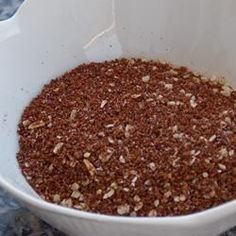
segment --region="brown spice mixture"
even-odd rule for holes
[[[77,209],[105,214],[139,216],[168,216],[192,213],[213,207],[236,198],[236,92],[215,78],[208,79],[200,75],[196,75],[184,67],[175,68],[167,63],[137,59],[120,59],[107,62],[84,64],[45,85],[42,91],[25,110],[19,125],[20,149],[17,157],[23,173],[36,192],[46,200]]]

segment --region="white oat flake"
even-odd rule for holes
[[[150,76],[148,75],[142,77],[142,81],[146,83],[150,80]]]
[[[105,128],[113,128],[114,126],[114,124],[109,124],[105,125]]]
[[[62,147],[63,147],[64,143],[63,142],[59,142],[58,145],[57,143],[53,150],[53,152],[54,154],[58,154]]]
[[[176,106],[178,104],[174,101],[169,101],[168,100],[167,105],[172,106]]]
[[[143,207],[143,202],[139,201],[141,202],[137,202],[135,205],[134,210],[137,211],[141,210]]]
[[[71,195],[72,198],[78,199],[81,195],[81,193],[80,192],[76,190],[77,191],[73,191]]]
[[[202,175],[205,179],[206,178],[209,176],[207,172],[203,172]]]
[[[120,163],[122,163],[122,164],[126,163],[126,162],[125,158],[121,155],[119,158]]]
[[[226,166],[224,164],[220,164],[219,162],[218,167],[222,170],[226,170]]]
[[[129,213],[130,211],[130,206],[127,204],[122,204],[124,205],[119,205],[117,208],[117,213],[120,215],[124,215]]]
[[[71,186],[71,188],[74,192],[75,191],[79,189],[79,184],[75,183],[74,182]]]
[[[216,135],[212,135],[209,139],[209,142],[214,142],[217,137]]]
[[[148,216],[151,217],[156,217],[157,215],[157,211],[155,209],[151,209],[153,210],[149,211]]]
[[[108,102],[107,100],[103,100],[101,103],[100,108],[104,108],[105,106]]]
[[[44,121],[40,120],[41,121],[37,121],[32,123],[28,126],[28,129],[35,129],[40,128],[46,125]]]
[[[75,120],[77,113],[77,112],[74,108],[71,112],[70,117],[71,122],[72,121]]]
[[[156,166],[154,162],[152,162],[148,164],[148,167],[153,171],[157,170],[156,169]]]
[[[112,189],[103,195],[103,199],[107,199],[113,196],[115,192],[115,191],[112,187]]]
[[[235,151],[234,153],[234,150],[230,150],[229,153],[229,155],[230,157],[234,155]]]
[[[157,207],[160,205],[160,202],[157,198],[154,202],[154,206]]]
[[[194,108],[197,106],[196,100],[196,97],[194,96],[192,96],[190,100],[190,105],[193,109]]]
[[[89,152],[85,152],[83,156],[86,158],[89,158],[91,155],[91,153]]]
[[[227,148],[223,147],[224,148],[221,148],[219,152],[220,154],[220,158],[224,158],[228,156],[229,153],[228,152]]]
[[[173,84],[165,84],[165,86],[164,87],[169,90],[172,90],[173,88]]]
[[[53,202],[58,203],[59,203],[61,198],[59,194],[55,194],[54,196],[53,194]]]

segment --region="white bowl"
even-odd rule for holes
[[[39,92],[43,85],[53,78],[83,62],[94,61],[131,56],[153,58],[163,58],[174,63],[186,65],[198,70],[210,73],[225,75],[235,86],[236,82],[236,26],[236,1],[230,0],[87,0],[27,0],[14,17],[4,22],[0,22],[0,164],[0,185],[8,191],[35,213],[48,222],[70,235],[89,236],[118,236],[122,235],[133,236],[171,236],[214,236],[236,225],[236,200],[200,213],[180,217],[132,218],[107,216],[83,212],[59,206],[45,202],[39,198],[27,183],[21,173],[16,160],[16,153],[18,148],[16,131],[18,122],[23,109],[34,96]]]

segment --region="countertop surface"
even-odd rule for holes
[[[2,189],[0,187],[0,236],[53,236],[55,235],[62,236],[64,235],[41,220],[33,214],[19,204],[18,202]],[[4,20],[12,16],[17,9],[24,0],[0,0],[0,20]],[[236,236],[236,227],[221,235],[222,236]]]

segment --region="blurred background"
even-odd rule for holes
[[[12,16],[18,8],[20,5],[24,0],[0,0],[0,20],[4,20]]]

